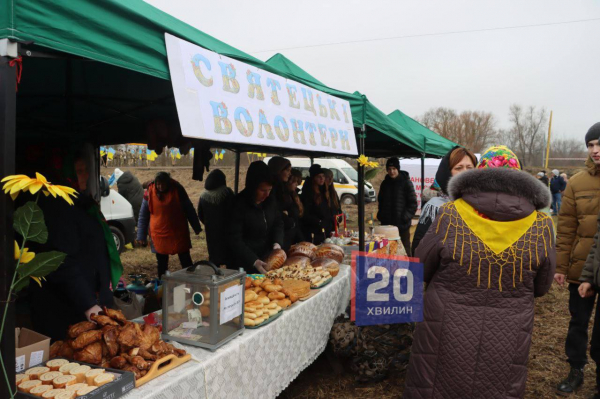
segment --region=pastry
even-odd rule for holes
[[[59,371],[64,374],[66,375],[70,375],[70,371],[75,368],[81,366],[77,363],[72,362],[74,363],[69,363],[64,365],[60,367]]]
[[[245,293],[245,303],[249,303],[247,302],[253,301],[258,298],[258,294],[255,292],[251,290],[246,290]]]
[[[43,394],[48,391],[54,389],[52,385],[40,385],[33,388],[29,391],[29,394],[39,397],[42,397]]]
[[[86,372],[85,375],[85,381],[88,385],[92,386],[94,385],[98,385],[94,384],[94,380],[98,375],[102,374],[106,371],[105,370],[100,368],[101,369],[92,369]]]
[[[272,292],[268,294],[268,298],[271,300],[276,300],[283,299],[287,296],[282,292]]]
[[[256,308],[258,309],[263,307],[264,305],[262,302],[258,301],[253,301],[245,303],[245,307],[251,307]]]
[[[58,377],[63,376],[62,372],[56,371],[49,371],[49,372],[42,374],[39,379],[41,381],[43,385],[53,385],[53,380]]]
[[[76,393],[75,391],[65,390],[65,391],[60,393],[57,395],[56,395],[54,399],[73,399],[76,397]]]
[[[81,365],[69,371],[71,372],[69,373],[77,378],[77,382],[80,383],[86,382],[85,375],[91,368],[90,366],[85,365]]]
[[[59,371],[60,367],[69,363],[69,361],[65,359],[54,359],[47,362],[46,365],[51,371]]]
[[[308,295],[310,292],[310,283],[302,280],[290,279],[292,280],[286,280],[282,283],[284,288],[292,293],[296,294],[299,298]]]
[[[114,381],[115,377],[115,375],[111,373],[102,373],[104,374],[97,375],[94,379],[93,381],[94,385],[99,387]]]
[[[325,270],[329,272],[332,277],[335,277],[339,272],[339,262],[333,259],[325,258],[316,258],[311,264],[312,267],[321,267]]]
[[[270,303],[265,306],[267,310],[275,309],[278,306],[276,302],[274,301]]]
[[[259,317],[254,313],[248,312],[244,314],[244,317],[248,319],[255,319]]]
[[[75,393],[79,390],[88,386],[86,383],[74,383],[76,384],[69,385],[64,388],[68,391],[71,391]]]
[[[261,284],[261,280],[253,280],[252,285],[255,287],[259,287]]]
[[[57,395],[67,391],[63,389],[50,389],[52,390],[47,390],[44,394],[43,392],[42,398],[47,399],[55,399]]]
[[[270,309],[269,311],[269,315],[272,316],[276,315],[278,312],[276,308],[274,309]]]
[[[63,375],[56,377],[52,382],[54,388],[59,389],[63,389],[69,386],[74,385],[76,384],[77,380],[76,376],[72,375]]]
[[[89,386],[79,389],[76,394],[77,396],[81,396],[89,394],[89,393],[98,388],[95,386]]]
[[[270,293],[275,292],[281,291],[281,290],[283,287],[279,285],[269,284],[264,287],[264,290]]]
[[[245,289],[250,289],[248,288],[252,287],[252,279],[250,277],[246,277],[245,282]]]
[[[259,297],[264,296],[268,296],[269,293],[267,291],[261,290],[258,294]]]
[[[24,381],[19,385],[18,386],[18,390],[22,392],[29,393],[31,389],[38,386],[42,386],[42,382],[38,380],[27,380],[29,381]]]
[[[286,261],[283,266],[289,266],[302,268],[309,267],[312,259],[304,256],[290,256]],[[280,270],[282,269],[277,269]]]
[[[49,372],[51,370],[47,367],[34,367],[25,371],[25,374],[28,375],[30,380],[39,380],[40,376],[45,373]]]
[[[286,261],[287,257],[286,252],[281,249],[274,249],[269,255],[266,260],[267,266],[267,270],[272,270],[280,268],[284,263]]]
[[[255,326],[255,322],[254,319],[244,318],[244,325],[247,326]]]
[[[24,374],[17,374],[16,377],[16,383],[17,387],[21,382],[27,381],[29,380],[29,376]]]
[[[270,299],[268,297],[264,296],[263,297],[259,297],[257,300],[257,302],[259,302],[264,305],[266,305],[270,303]]]
[[[343,261],[345,255],[343,250],[339,247],[332,244],[324,244],[318,248],[316,252],[315,257],[317,259],[321,258],[332,259],[340,263]],[[336,247],[340,250],[334,248]]]
[[[289,255],[290,257],[301,256],[307,257],[311,259],[314,259],[317,247],[313,244],[308,242],[301,242],[294,245],[290,248]]]

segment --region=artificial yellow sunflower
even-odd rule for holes
[[[20,263],[24,264],[29,262],[34,259],[35,255],[34,251],[29,253],[28,248],[23,248],[23,251],[21,252],[20,248],[17,242],[18,241],[14,241],[14,257],[15,261],[20,259]]]
[[[374,168],[379,166],[379,164],[378,162],[370,161],[367,159],[369,158],[364,155],[360,155],[358,159],[359,166],[368,167]]]
[[[1,180],[0,183],[5,183],[3,187],[5,193],[10,194],[12,199],[15,200],[20,192],[25,192],[29,191],[31,194],[35,194],[43,188],[43,192],[46,196],[51,195],[55,198],[59,196],[72,206],[74,204],[70,196],[75,197],[77,196],[77,191],[69,187],[51,184],[42,174],[36,172],[36,178],[31,178],[25,175],[14,175],[8,176]]]

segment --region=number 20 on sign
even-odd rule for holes
[[[383,255],[354,251],[352,255],[352,267],[353,271],[352,282],[351,318],[358,326],[418,322],[423,320],[423,265],[413,258]]]

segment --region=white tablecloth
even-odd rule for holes
[[[244,333],[214,352],[190,346],[183,347],[194,356],[191,361],[163,375],[128,394],[127,399],[141,398],[164,399],[221,398],[225,399],[240,398],[274,398],[280,393],[309,365],[322,353],[326,346],[331,328],[335,317],[344,312],[350,297],[350,282],[351,270],[349,266],[341,265],[339,274],[315,296],[285,311],[278,319],[263,327],[254,330],[246,329]]]

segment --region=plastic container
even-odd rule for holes
[[[237,336],[243,333],[244,329],[243,319],[244,315],[244,288],[246,273],[242,270],[219,269],[209,261],[201,261],[185,269],[163,276],[162,336],[164,340],[170,340],[189,345],[201,347],[214,351]]]

